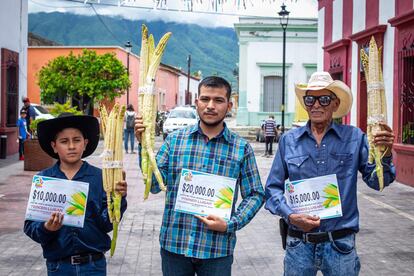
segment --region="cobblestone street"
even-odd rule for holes
[[[357,236],[357,247],[361,260],[361,275],[414,275],[414,210],[413,206],[414,188],[398,183],[394,183],[382,193],[369,189],[359,178],[358,197],[361,230]],[[125,169],[127,173],[128,190],[128,209],[121,224],[115,256],[108,259],[108,275],[161,275],[161,268],[158,239],[164,202],[164,194],[151,195],[145,203],[142,199],[144,187],[137,164],[136,155],[128,154],[125,158]],[[0,171],[2,178],[0,185],[0,208],[2,215],[0,223],[0,275],[46,275],[46,269],[40,246],[28,238],[22,231],[24,216],[31,178],[35,172],[23,172],[23,163],[2,161]],[[278,217],[272,215],[263,208],[249,225],[237,233],[237,242],[232,275],[261,275],[282,275],[284,251],[281,246],[278,227]],[[253,143],[262,181],[264,186],[271,166],[272,158],[263,158],[264,144]],[[98,148],[93,156],[87,158],[88,162],[99,166],[99,158],[102,148]],[[158,147],[162,141],[158,141]]]

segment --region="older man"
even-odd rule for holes
[[[334,81],[327,72],[316,72],[311,77],[306,87],[296,86],[296,94],[299,100],[306,110],[310,118],[306,126],[290,131],[280,139],[279,146],[266,185],[266,203],[265,208],[273,214],[281,216],[287,224],[286,253],[284,263],[285,275],[316,275],[319,269],[325,275],[358,275],[360,268],[360,263],[355,247],[355,235],[359,230],[359,219],[357,203],[357,172],[361,172],[364,181],[373,189],[379,190],[379,184],[375,169],[375,164],[368,163],[368,144],[366,136],[360,129],[347,125],[340,125],[333,122],[333,118],[341,118],[348,113],[352,105],[352,95],[348,86],[340,81]],[[335,197],[336,201],[325,208],[341,203],[343,214],[323,219],[293,209],[291,202],[284,197],[286,179],[293,181],[325,176],[335,174],[340,198]],[[395,179],[395,169],[392,163],[391,151],[394,136],[389,126],[382,124],[384,130],[377,133],[374,140],[376,145],[382,145],[386,147],[386,152],[382,160],[384,173],[384,183],[386,187]],[[328,201],[330,195],[325,195]]]

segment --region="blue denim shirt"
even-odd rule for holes
[[[375,164],[368,164],[368,144],[366,136],[360,129],[351,126],[332,123],[323,138],[319,147],[313,135],[309,123],[305,126],[288,132],[280,139],[279,146],[266,185],[266,201],[265,208],[272,213],[283,217],[288,222],[288,217],[293,211],[288,206],[284,197],[284,184],[286,179],[292,181],[332,174],[336,174],[341,198],[343,217],[322,220],[319,228],[312,231],[331,231],[349,228],[357,232],[359,228],[359,216],[357,202],[357,173],[361,172],[364,182],[373,189],[379,190],[378,178],[375,172]],[[387,186],[395,180],[395,169],[390,158],[383,158],[384,178],[384,185]]]
[[[85,182],[89,183],[89,188],[87,205],[84,226],[83,228],[79,228],[67,226],[62,226],[58,231],[52,232],[44,228],[44,222],[38,222],[26,220],[24,224],[24,232],[33,240],[41,244],[44,257],[49,261],[55,261],[70,256],[82,253],[93,253],[100,252],[104,253],[110,249],[111,240],[108,234],[113,228],[108,216],[106,195],[103,189],[102,182],[102,170],[91,165],[84,161],[83,164],[72,180]],[[66,175],[60,170],[60,161],[53,166],[45,170],[41,171],[38,175],[48,176],[63,179],[67,179]],[[127,205],[125,197],[121,200],[121,215],[125,212]]]

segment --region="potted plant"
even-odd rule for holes
[[[55,161],[54,159],[44,152],[41,148],[37,138],[37,127],[38,123],[46,119],[34,119],[30,125],[30,129],[32,134],[31,139],[26,140],[24,143],[24,171],[39,171],[47,168],[53,165]]]

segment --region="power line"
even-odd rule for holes
[[[116,41],[122,45],[123,45],[123,41],[122,43],[116,36],[109,28],[98,13],[95,8],[93,4],[90,4],[91,7],[95,14],[98,18],[99,20],[106,29]]]

